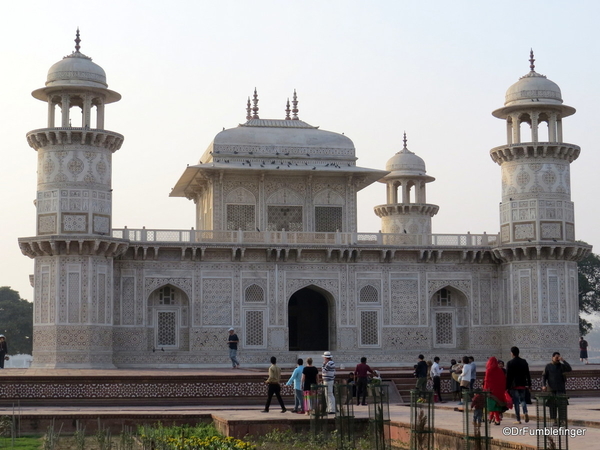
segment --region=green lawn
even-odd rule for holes
[[[23,437],[15,439],[14,446],[12,445],[12,438],[0,437],[0,449],[5,450],[3,449],[33,450],[37,450],[42,448],[42,441],[40,437]]]

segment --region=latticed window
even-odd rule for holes
[[[255,284],[254,284],[246,288],[245,295],[245,302],[264,302],[264,292],[263,288]]]
[[[332,206],[315,206],[315,232],[329,232],[342,231],[342,207]]]
[[[164,305],[172,305],[176,303],[175,298],[175,291],[172,287],[166,286],[159,290],[159,304]]]
[[[364,303],[374,303],[378,302],[378,291],[373,285],[368,285],[363,287],[360,291],[359,298],[359,302]]]
[[[361,339],[361,346],[375,346],[379,345],[378,316],[378,311],[361,311],[360,321]]]
[[[176,333],[177,329],[176,324],[176,313],[173,311],[159,311],[157,314],[158,329],[157,327],[157,346],[177,346],[177,338]]]
[[[450,312],[437,312],[435,315],[435,346],[446,346],[454,344],[454,333],[453,314]]]
[[[234,230],[253,231],[256,229],[255,214],[255,205],[245,205],[227,204],[227,230]]]
[[[246,336],[246,346],[264,346],[264,337],[263,333],[264,325],[263,311],[246,311],[245,332]]]
[[[268,231],[277,231],[284,229],[287,231],[303,231],[302,214],[302,206],[268,206]]]
[[[436,293],[437,306],[452,306],[451,299],[451,293],[448,289],[444,288],[439,291]]]

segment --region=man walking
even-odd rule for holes
[[[559,352],[554,352],[552,356],[552,362],[547,364],[542,375],[542,391],[546,392],[549,391],[553,395],[562,394],[566,394],[566,382],[565,373],[572,371],[571,366],[562,357]],[[556,400],[551,399],[548,403],[550,414],[550,418],[554,421],[553,425],[558,427],[557,414],[557,407]],[[560,417],[562,414],[562,408],[559,412],[559,420],[562,425],[567,426],[564,422],[564,418]]]
[[[531,388],[531,378],[529,368],[527,361],[519,356],[520,351],[518,347],[514,346],[511,349],[512,359],[507,362],[506,369],[506,387],[512,398],[514,406],[516,419],[516,424],[521,424],[520,407],[521,405],[525,422],[528,423],[529,419],[526,401],[526,390]]]
[[[280,382],[281,374],[281,370],[276,364],[276,357],[272,356],[270,359],[271,365],[268,371],[268,377],[265,382],[268,386],[268,395],[266,404],[263,413],[268,413],[270,405],[273,395],[275,395],[280,405],[281,409],[281,413],[285,413],[286,409],[280,393],[281,391]]]
[[[355,372],[357,387],[357,406],[361,404],[361,395],[362,397],[362,406],[366,405],[366,400],[368,380],[367,374],[369,373],[373,376],[374,372],[367,363],[366,365],[367,359],[366,357],[361,357],[360,362],[355,368]]]
[[[333,362],[331,352],[327,351],[322,355],[323,361],[321,375],[323,383],[326,387],[327,391],[326,396],[326,400],[327,410],[328,414],[335,414],[335,399],[333,389],[334,389],[335,369],[335,363]]]
[[[239,339],[233,327],[228,329],[229,335],[227,343],[229,347],[229,356],[231,360],[232,364],[232,369],[239,368],[240,364],[237,358],[237,354]]]

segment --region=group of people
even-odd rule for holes
[[[290,412],[309,415],[311,410],[315,409],[315,402],[317,393],[314,389],[319,380],[319,369],[313,365],[313,359],[308,357],[304,366],[304,360],[300,358],[286,385],[293,385],[294,391],[294,407]],[[320,372],[320,381],[326,388],[325,399],[327,414],[335,414],[336,404],[334,393],[334,388],[336,369],[331,352],[327,351],[322,355],[323,361]],[[273,355],[268,372],[268,377],[265,382],[268,386],[267,399],[263,413],[268,413],[273,395],[277,398],[282,414],[287,411],[281,395],[281,370],[277,365],[277,359]],[[367,357],[362,357],[353,374],[351,380],[355,383],[357,405],[366,405],[367,387],[369,379],[369,375],[374,376],[378,374],[367,363]]]
[[[514,345],[511,349],[511,358],[504,368],[504,362],[493,356],[487,360],[483,384],[483,390],[488,392],[487,399],[488,421],[496,425],[500,425],[503,413],[514,406],[515,418],[515,423],[529,422],[527,404],[531,402],[531,378],[529,366],[526,360],[520,357],[520,349]],[[568,362],[563,359],[559,352],[553,352],[551,363],[546,365],[542,375],[542,391],[549,392],[554,395],[561,394],[566,394],[566,373],[572,370]],[[460,400],[459,405],[462,405],[462,391],[466,390],[473,391],[474,384],[476,379],[476,367],[473,357],[464,356],[459,364],[453,358],[449,371],[452,376],[452,385],[451,389],[454,394],[454,400]],[[417,379],[416,389],[423,393],[426,389],[428,370],[433,382],[434,391],[437,397],[437,401],[443,403],[440,385],[440,375],[444,369],[439,366],[439,357],[435,357],[433,363],[429,366],[425,361],[423,355],[419,355],[418,362],[415,366],[415,375]],[[483,422],[484,399],[483,395],[476,393],[471,398],[471,407],[473,411],[473,423],[477,428]],[[551,420],[557,425],[560,418],[557,409],[556,403],[548,403]]]

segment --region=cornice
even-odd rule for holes
[[[51,235],[53,236],[43,236],[19,238],[19,246],[23,254],[31,258],[46,256],[72,256],[76,255],[85,256],[93,256],[116,257],[124,253],[129,246],[129,242],[126,240],[107,237],[77,235],[69,236]]]

